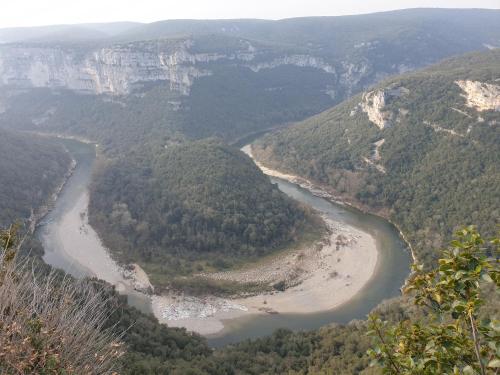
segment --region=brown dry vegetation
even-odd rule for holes
[[[15,228],[0,232],[0,374],[116,374],[116,364],[123,351],[122,345],[112,329],[103,329],[110,313],[105,307],[107,299],[87,282],[78,282],[53,272],[47,275],[37,269],[32,262],[15,260],[18,247],[15,236]]]

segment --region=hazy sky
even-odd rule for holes
[[[257,18],[276,19],[303,16],[338,15],[366,13],[387,10],[418,7],[491,8],[500,9],[500,0],[345,0],[341,1],[333,0],[1,0],[0,13],[0,28],[5,27],[42,25],[53,24],[95,22],[128,21],[150,22],[158,20],[185,18],[210,19],[215,18]]]

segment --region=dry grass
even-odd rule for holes
[[[112,329],[103,329],[110,312],[105,306],[108,301],[106,297],[87,282],[59,277],[55,273],[43,274],[28,260],[20,261],[15,258],[18,247],[15,238],[15,228],[0,232],[0,374],[116,374],[115,366],[124,349]]]

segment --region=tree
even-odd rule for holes
[[[375,337],[377,344],[375,348],[367,351],[373,359],[372,364],[381,366],[384,373],[391,374],[500,374],[500,322],[497,317],[484,317],[480,320],[480,308],[487,303],[481,293],[481,288],[489,283],[498,293],[500,285],[500,269],[499,265],[500,245],[500,238],[486,242],[473,227],[468,227],[456,233],[456,240],[451,242],[451,248],[443,252],[443,257],[439,260],[437,269],[424,273],[422,265],[414,266],[414,274],[404,289],[404,293],[412,293],[416,305],[422,308],[427,315],[424,320],[415,322],[407,320],[393,326],[372,315],[369,320],[370,328],[369,335]]]

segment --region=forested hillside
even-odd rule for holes
[[[140,165],[133,165],[131,159],[117,161],[102,167],[96,174],[92,189],[90,208],[92,224],[98,231],[105,244],[116,253],[119,258],[127,262],[140,261],[149,273],[165,277],[228,267],[237,264],[240,259],[253,259],[266,254],[297,239],[312,219],[311,214],[280,192],[244,153],[217,140],[209,139],[169,146],[164,152],[154,156],[152,167],[147,161]]]
[[[28,220],[33,213],[37,213],[40,208],[48,202],[50,197],[61,183],[70,166],[71,159],[61,146],[57,145],[49,139],[36,137],[31,135],[21,134],[9,131],[0,130],[0,227],[5,226],[19,220]]]
[[[255,145],[254,150],[262,161],[284,171],[292,172],[325,185],[347,200],[388,217],[397,223],[414,246],[419,258],[428,261],[434,257],[427,248],[440,246],[461,223],[476,223],[486,234],[493,234],[500,217],[500,148],[499,113],[500,89],[500,51],[494,51],[455,58],[419,72],[394,78],[334,108],[284,130],[266,136]]]

